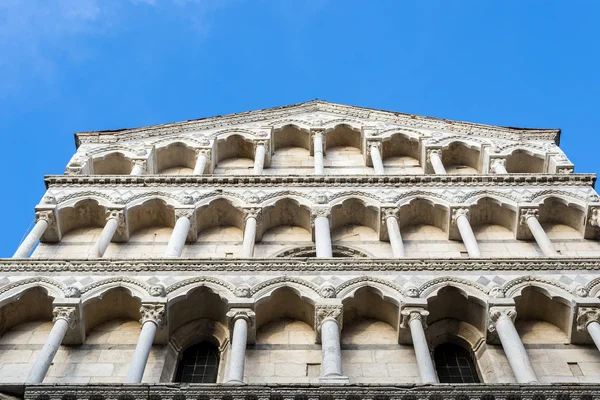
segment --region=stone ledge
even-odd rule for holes
[[[261,187],[265,186],[302,187],[370,187],[374,186],[383,187],[446,187],[450,186],[465,187],[490,186],[494,187],[505,186],[562,186],[593,187],[596,180],[596,174],[518,174],[498,175],[479,174],[475,175],[321,175],[299,175],[295,176],[285,175],[162,175],[144,175],[140,176],[118,175],[45,175],[46,188],[55,187],[100,186],[155,187],[159,186],[196,187],[200,186],[219,187]]]
[[[600,392],[600,384],[555,384],[551,385],[541,384],[488,384],[453,385],[449,384],[427,385],[400,385],[396,386],[384,385],[297,385],[229,386],[217,384],[201,384],[183,385],[177,384],[133,385],[114,384],[98,385],[45,385],[23,386],[24,400],[109,400],[172,400],[221,400],[225,399],[240,400],[377,400],[411,400],[424,399],[447,400],[479,400],[490,395],[499,400],[537,399],[542,400],[588,400],[597,399]]]
[[[180,272],[297,272],[305,272],[382,271],[386,272],[407,271],[540,271],[600,271],[600,258],[540,258],[533,259],[529,258],[495,259],[374,259],[340,258],[323,259],[311,258],[278,258],[194,259],[177,258],[136,259],[0,259],[0,273],[48,273],[65,272],[70,273],[163,272],[167,271]]]

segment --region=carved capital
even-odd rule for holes
[[[426,155],[427,153],[427,162],[430,163],[431,163],[431,156],[433,155],[437,155],[440,159],[442,156],[442,150],[440,149],[428,149]]]
[[[587,327],[589,323],[594,322],[600,323],[600,308],[594,307],[578,307],[578,313],[576,321],[577,325],[577,330],[582,332],[586,331]]]
[[[537,219],[539,216],[539,210],[537,209],[522,209],[520,212],[520,218],[519,220],[521,225],[526,225],[529,218],[534,217]]]
[[[401,322],[400,327],[403,329],[407,329],[410,327],[410,323],[415,320],[419,320],[422,324],[424,329],[428,328],[427,327],[426,320],[429,312],[423,308],[405,307],[401,312]]]
[[[457,219],[462,216],[466,217],[468,220],[470,217],[470,210],[467,208],[454,208],[452,212],[452,224],[456,224],[457,223]]]
[[[319,332],[322,325],[325,320],[332,319],[336,320],[341,329],[342,323],[342,314],[343,306],[340,304],[335,304],[331,305],[317,305],[315,308],[315,324]]]
[[[140,311],[142,317],[140,321],[142,325],[149,321],[153,322],[159,327],[163,326],[163,324],[166,324],[165,316],[166,310],[165,304],[159,304],[142,304]]]
[[[489,323],[488,330],[492,333],[496,331],[496,325],[498,321],[504,318],[509,318],[514,325],[517,314],[515,307],[509,307],[491,307],[489,313]]]
[[[589,221],[590,225],[596,227],[600,227],[600,207],[592,207],[590,210],[590,214]]]
[[[371,149],[373,148],[377,148],[380,152],[381,153],[382,142],[379,140],[369,140],[371,141],[367,141],[367,154],[370,155],[371,153]]]
[[[196,158],[197,158],[202,155],[206,157],[208,163],[209,162],[210,164],[211,161],[212,153],[211,149],[203,148],[199,149],[196,149]]]
[[[316,207],[311,209],[311,219],[313,222],[316,218],[321,217],[330,218],[331,214],[331,208],[327,207]]]
[[[265,149],[265,151],[268,155],[269,151],[269,141],[265,140],[256,140],[255,142],[254,140],[254,145],[255,151],[258,146],[263,146]]]
[[[253,207],[249,208],[245,208],[244,211],[245,215],[244,216],[245,221],[246,221],[250,218],[254,218],[259,224],[261,222],[262,214],[262,208],[258,207]]]
[[[323,128],[312,128],[311,131],[311,138],[314,139],[314,137],[323,137],[324,135],[325,129]]]
[[[179,209],[175,209],[175,218],[178,219],[183,217],[187,218],[192,224],[194,222],[194,218],[195,210],[191,208],[177,208]]]
[[[45,210],[41,211],[36,211],[36,222],[40,221],[41,220],[45,220],[50,226],[54,225],[56,221],[55,218],[54,211],[52,210]]]
[[[385,223],[388,218],[393,217],[397,219],[399,210],[397,207],[381,207],[380,211],[382,222],[383,223]]]
[[[254,311],[248,308],[233,308],[228,311],[226,315],[227,316],[230,329],[233,329],[233,324],[234,326],[236,320],[241,318],[247,321],[249,328],[253,327],[255,323],[256,316]]]
[[[495,168],[499,166],[506,167],[506,159],[504,158],[493,158],[491,159],[490,160],[490,171],[495,172]]]
[[[77,315],[75,307],[58,306],[53,308],[53,316],[54,316],[53,320],[54,322],[60,319],[66,320],[68,324],[70,329],[74,328],[77,322]]]
[[[144,174],[147,172],[147,164],[146,160],[142,159],[136,159],[132,161],[132,165],[134,166],[141,167]]]

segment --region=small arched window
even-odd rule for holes
[[[175,381],[177,382],[188,383],[216,383],[219,363],[219,352],[217,347],[207,342],[203,342],[192,346],[185,350],[179,363]]]
[[[470,354],[464,348],[450,343],[446,343],[436,347],[434,351],[434,360],[436,369],[440,383],[479,383],[480,381]]]

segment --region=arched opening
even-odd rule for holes
[[[379,241],[379,212],[376,207],[367,205],[362,200],[355,198],[350,198],[337,205],[332,208],[331,217],[331,236],[332,244],[346,245],[354,247],[358,249],[365,249],[371,252],[379,254],[391,254],[391,247],[389,243]]]
[[[282,173],[298,175],[311,173],[314,167],[314,158],[310,155],[311,139],[310,131],[298,127],[294,125],[287,125],[281,128],[273,130],[273,143],[274,151],[271,160],[270,168],[277,169],[277,173]]]
[[[243,175],[247,174],[251,174],[254,164],[254,156],[255,150],[252,142],[239,135],[232,135],[223,140],[219,140],[217,144],[217,165],[214,170],[214,174],[239,174]]]
[[[480,152],[478,147],[472,147],[460,142],[453,142],[444,147],[442,153],[442,162],[448,174],[476,174],[479,172],[480,160]]]
[[[406,371],[414,367],[414,371],[418,371],[416,360],[413,349],[409,346],[398,345],[399,306],[394,301],[377,289],[367,286],[356,290],[352,296],[343,300],[343,328],[341,334],[343,371],[349,378],[351,383],[370,383],[374,377],[378,378],[377,383],[393,383],[398,381],[399,367],[402,363],[402,382],[417,382],[419,373],[406,375]],[[382,365],[389,368],[381,368]]]
[[[119,244],[119,256],[130,258],[142,258],[163,257],[175,223],[175,216],[173,207],[168,205],[164,200],[158,199],[150,199],[141,204],[133,207],[127,211],[127,219],[130,235],[128,243]]]
[[[472,354],[462,347],[452,343],[446,343],[437,346],[434,351],[434,362],[436,370],[440,383],[481,383],[477,373],[475,365],[472,359]]]
[[[170,175],[181,175],[185,174],[190,175],[193,173],[196,161],[196,155],[195,150],[180,142],[170,144],[165,147],[156,148],[157,169],[159,174]]]
[[[312,246],[310,211],[308,207],[300,205],[296,200],[287,198],[278,201],[273,205],[263,209],[262,217],[262,221],[258,228],[257,237],[259,241],[256,245],[254,255],[258,257],[264,257],[280,251],[291,245],[295,245]]]
[[[321,350],[315,347],[314,316],[315,311],[312,303],[293,289],[288,287],[282,287],[272,292],[268,297],[258,301],[256,308],[256,345],[247,350],[246,361],[246,372],[249,384],[260,380],[264,383],[280,383],[285,382],[287,377],[295,383],[307,383],[312,382],[320,376]],[[272,369],[266,370],[262,366],[265,357],[270,357],[270,362],[274,364]],[[269,350],[272,346],[277,351]]]
[[[6,382],[19,383],[24,382],[35,360],[34,353],[29,349],[23,348],[23,344],[40,346],[44,344],[53,326],[52,299],[42,287],[34,287],[23,292],[11,302],[2,306],[0,310],[0,345],[4,346],[3,356],[0,360],[0,382]]]
[[[557,299],[553,299],[550,294],[539,288],[531,286],[523,289],[520,295],[515,298],[515,303],[517,314],[515,325],[523,343],[532,344],[568,343],[567,333],[569,329],[571,308],[566,301],[562,302]]]
[[[515,150],[506,158],[506,168],[508,173],[544,173],[544,160],[543,156],[531,153],[524,150]]]
[[[383,163],[386,173],[391,174],[405,174],[412,175],[423,174],[423,169],[420,164],[419,159],[419,142],[417,138],[413,138],[401,133],[396,133],[389,138],[383,141],[382,152]]]
[[[119,152],[115,152],[99,157],[93,159],[93,170],[95,175],[130,175],[132,168],[132,160]]]
[[[556,250],[569,251],[560,240],[578,239],[582,239],[585,226],[585,212],[578,205],[571,203],[567,200],[554,197],[549,197],[539,206],[539,221],[549,237],[555,244]]]
[[[463,250],[464,252],[464,245],[460,242],[452,242],[448,241],[448,208],[422,198],[416,198],[401,207],[399,213],[399,225],[407,257],[421,257],[425,258],[448,257],[460,257]]]
[[[241,209],[225,198],[220,198],[212,201],[207,205],[200,207],[196,212],[196,224],[198,231],[198,237],[196,242],[187,246],[183,253],[187,257],[231,257],[236,256],[241,253],[242,248],[244,224],[244,214]]]
[[[312,244],[307,246],[295,247],[274,254],[274,257],[295,257],[308,258],[306,257],[315,258],[316,256],[316,247]],[[332,256],[335,258],[370,258],[369,254],[360,250],[349,247],[348,246],[332,245]]]
[[[208,342],[201,342],[186,349],[182,354],[181,360],[179,361],[178,368],[174,382],[187,383],[217,383],[220,356],[218,347]]]
[[[341,124],[331,129],[326,130],[325,135],[326,156],[324,160],[324,165],[327,169],[327,173],[334,174],[363,174],[372,173],[372,168],[366,167],[362,154],[362,136],[360,130],[345,124]]]

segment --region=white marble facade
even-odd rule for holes
[[[11,259],[0,260],[0,382],[20,384],[173,383],[183,351],[202,340],[214,343],[220,353],[216,385],[401,385],[440,384],[434,349],[449,343],[463,348],[470,357],[481,385],[558,383],[583,386],[600,380],[600,199],[594,189],[595,176],[578,173],[557,145],[560,131],[494,127],[313,101],[291,106],[144,128],[76,134],[78,148],[63,176],[46,176],[47,191],[36,208],[36,225]]]

